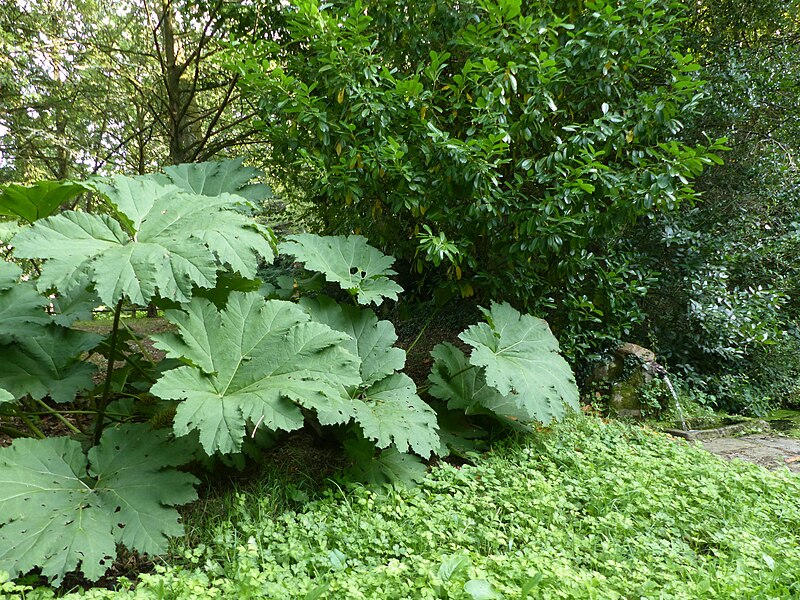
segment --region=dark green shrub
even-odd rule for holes
[[[697,111],[704,96],[693,57],[678,52],[680,7],[664,0],[570,3],[520,0],[445,2],[399,10],[391,0],[357,2],[302,0],[288,10],[285,34],[280,39],[238,44],[235,59],[247,91],[260,98],[263,128],[271,143],[275,168],[306,189],[329,233],[361,232],[418,274],[422,290],[444,285],[463,295],[479,293],[549,314],[567,352],[580,355],[604,340],[626,335],[641,316],[635,302],[653,281],[617,238],[643,216],[672,211],[695,197],[690,181],[716,158],[717,143],[686,145],[679,141],[684,119]]]
[[[798,235],[800,187],[796,171],[800,119],[794,90],[800,69],[800,56],[794,43],[798,32],[797,2],[739,0],[693,4],[684,39],[703,66],[710,99],[704,106],[704,113],[688,123],[687,136],[719,135],[729,137],[732,149],[726,158],[727,164],[702,174],[695,183],[704,201],[693,208],[661,216],[636,232],[635,245],[650,257],[649,267],[660,272],[661,285],[652,290],[643,306],[648,316],[648,335],[672,368],[706,386],[724,409],[759,414],[776,404],[796,399],[800,362],[797,331],[800,314],[800,239]]]

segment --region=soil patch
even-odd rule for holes
[[[469,354],[469,347],[458,339],[458,335],[468,327],[483,320],[483,315],[474,301],[461,300],[451,302],[439,309],[432,306],[421,306],[409,315],[392,314],[389,318],[394,324],[398,337],[397,345],[407,351],[406,366],[403,371],[412,378],[419,388],[428,387],[427,378],[430,373],[433,360],[429,354],[436,345],[442,342],[450,342]]]

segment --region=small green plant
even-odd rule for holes
[[[498,598],[540,600],[555,598],[667,598],[679,600],[761,598],[797,598],[800,563],[800,509],[796,500],[800,490],[799,478],[786,472],[771,473],[755,465],[725,462],[701,449],[640,428],[593,418],[570,418],[546,431],[520,435],[498,444],[473,465],[438,464],[418,488],[375,489],[359,485],[326,487],[314,501],[289,507],[275,502],[285,495],[287,484],[270,476],[226,495],[225,510],[214,515],[202,510],[191,522],[205,524],[172,560],[116,591],[94,590],[67,596],[67,600],[82,598],[257,598]]]
[[[732,413],[758,417],[762,417],[777,407],[778,402],[750,380],[746,373],[726,374],[711,379],[711,384],[717,393],[721,407],[726,409]]]
[[[659,417],[664,409],[669,406],[669,402],[675,402],[662,379],[655,379],[641,389],[639,397],[643,412],[643,416],[648,416]]]

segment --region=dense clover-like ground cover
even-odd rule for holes
[[[94,590],[69,596],[91,598],[522,598],[797,598],[800,592],[797,574],[800,570],[800,479],[787,473],[771,473],[747,463],[725,463],[702,450],[680,444],[660,434],[620,424],[576,417],[548,430],[506,441],[471,467],[437,466],[420,487],[382,492],[360,486],[343,491],[334,486],[296,512],[275,513],[273,499],[259,494],[242,494],[230,502],[231,511],[203,530],[204,542],[184,551],[184,559],[142,577],[134,589],[116,591]],[[28,592],[26,598],[50,598],[51,590]]]

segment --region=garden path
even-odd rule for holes
[[[800,439],[782,436],[771,433],[760,433],[737,437],[725,437],[704,441],[698,443],[708,451],[729,460],[738,459],[754,463],[769,469],[774,470],[784,467],[795,473],[800,473]]]

